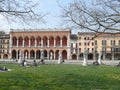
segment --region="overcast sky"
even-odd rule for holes
[[[38,8],[42,11],[40,12],[47,13],[47,17],[46,15],[45,20],[48,22],[46,24],[38,23],[35,25],[30,25],[32,26],[27,25],[27,26],[23,24],[10,23],[12,24],[8,23],[0,14],[0,22],[1,20],[0,25],[0,30],[5,30],[6,32],[10,32],[8,31],[12,28],[15,29],[19,28],[17,29],[27,28],[25,29],[32,28],[39,28],[37,29],[41,28],[39,29],[44,28],[61,28],[62,26],[61,25],[62,21],[60,17],[61,10],[56,1],[57,0],[38,0],[40,3],[40,7]],[[60,4],[65,5],[66,5],[72,1],[73,0],[59,0]]]

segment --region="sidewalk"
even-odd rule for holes
[[[112,65],[113,66],[118,65],[118,64],[120,61],[120,60],[101,60],[104,65]],[[78,64],[82,65],[83,61],[84,60],[64,60],[64,63],[62,64]],[[12,60],[9,59],[5,59],[7,60],[3,59],[5,60],[1,59],[0,58],[0,63],[18,63],[16,61],[11,59]],[[58,61],[56,60],[45,60],[45,63],[48,64],[57,64]],[[96,60],[87,60],[88,65],[90,64],[94,64],[92,63]],[[26,60],[29,62],[33,62],[33,60]],[[35,60],[38,61],[40,60]]]

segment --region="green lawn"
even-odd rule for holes
[[[8,72],[0,72],[0,90],[120,90],[120,67],[106,66],[89,66],[85,67],[80,65],[70,65],[66,64],[56,65],[42,65],[39,67],[23,67],[13,64],[5,64],[6,67],[12,69],[12,71]],[[5,66],[2,64],[0,64],[0,67]]]

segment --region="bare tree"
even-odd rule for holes
[[[81,28],[81,30],[86,29],[84,30],[88,30],[98,33],[104,33],[102,32],[110,33],[114,33],[112,32],[116,33],[120,32],[120,0],[86,0],[88,1],[84,0],[74,0],[74,1],[67,6],[68,7],[63,6],[60,4],[59,4],[60,6],[63,10],[62,15],[61,15],[67,23],[72,25],[72,26]]]
[[[36,0],[36,2],[33,0],[0,0],[0,15],[2,15],[9,21],[15,21],[22,20],[23,22],[34,21],[36,22],[37,21],[39,22],[44,21],[43,18],[45,15],[41,13],[39,8],[39,4]]]

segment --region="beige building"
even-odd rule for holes
[[[89,32],[78,32],[78,52],[80,61],[82,58],[83,60],[83,56],[86,49],[88,53],[88,59],[91,60],[95,59],[95,50],[93,37],[95,36],[95,33]]]
[[[120,34],[97,34],[97,37],[95,39],[95,47],[97,52],[100,53],[101,51],[102,55],[102,59],[106,60],[104,59],[109,60],[120,60]]]
[[[9,53],[9,41],[10,37],[8,33],[7,35],[6,33],[2,31],[1,33],[0,31],[0,59],[10,59],[11,57],[11,55]]]

